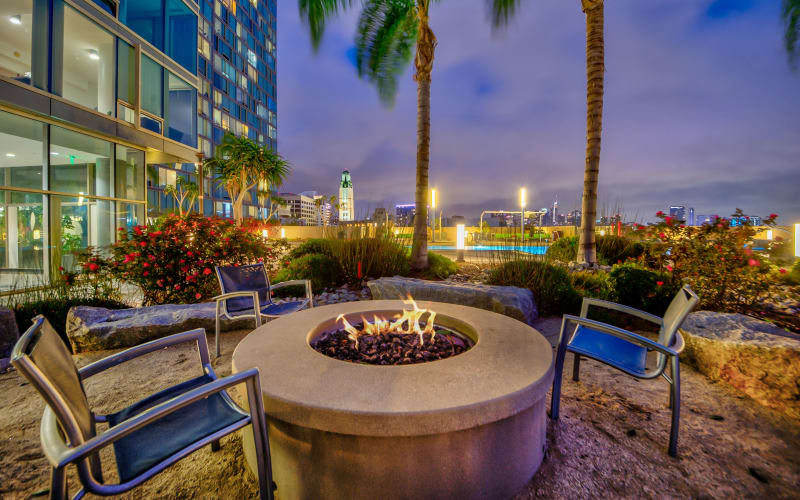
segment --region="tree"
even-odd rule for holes
[[[782,9],[782,18],[785,26],[784,35],[784,41],[786,50],[789,57],[790,64],[794,68],[796,68],[797,61],[800,56],[800,0],[783,0]]]
[[[178,208],[179,215],[183,216],[185,213],[183,208],[184,202],[188,200],[188,204],[186,212],[190,212],[193,204],[199,195],[199,188],[197,184],[183,177],[177,177],[175,185],[168,184],[164,188],[164,194],[173,197]]]
[[[577,258],[578,263],[590,266],[596,265],[595,225],[597,209],[597,193],[601,140],[604,85],[604,0],[581,0],[581,6],[586,18],[587,108],[587,139],[584,178],[584,186],[582,198],[582,213],[579,244]],[[521,0],[493,0],[491,11],[493,24],[496,28],[507,24],[513,16]],[[787,2],[796,3],[800,0],[783,0]]]
[[[282,157],[267,146],[261,146],[246,137],[238,137],[227,131],[222,141],[216,148],[215,156],[205,161],[205,166],[213,170],[219,182],[224,185],[232,202],[234,219],[239,225],[243,218],[243,203],[245,199],[261,182],[270,189],[281,185],[290,172],[290,166]]]

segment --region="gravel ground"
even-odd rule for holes
[[[714,384],[687,366],[682,366],[683,406],[678,459],[666,455],[670,413],[667,407],[667,384],[662,380],[640,382],[592,361],[582,362],[582,381],[571,382],[571,362],[569,358],[563,387],[562,418],[558,423],[548,425],[549,448],[543,466],[517,498],[691,498],[800,498],[800,422],[784,417],[740,396],[722,384]],[[44,493],[48,486],[48,468],[40,449],[38,435],[43,401],[14,370],[0,376],[0,499],[21,499]],[[255,499],[258,486],[245,467],[239,435],[224,438],[220,452],[212,453],[208,446],[121,498],[162,498]],[[93,408],[104,413],[123,407],[152,392],[200,373],[197,358],[190,346],[169,348],[146,356],[87,380],[86,387]],[[230,374],[232,350],[248,331],[223,334],[223,356],[213,363],[219,375]],[[544,319],[536,326],[551,339],[557,332],[559,319]],[[111,353],[107,351],[74,356],[77,363],[82,366]],[[70,471],[70,492],[76,492],[76,476]],[[107,452],[103,459],[113,471],[113,457]],[[106,479],[115,480],[113,472]]]

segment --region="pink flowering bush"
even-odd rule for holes
[[[90,255],[84,260],[83,269],[85,273],[108,273],[117,279],[138,285],[142,290],[146,305],[173,303],[193,303],[203,301],[221,293],[214,268],[221,265],[239,265],[264,262],[271,273],[279,267],[279,259],[284,250],[284,242],[265,241],[261,234],[235,225],[232,221],[218,218],[208,218],[195,214],[180,216],[171,214],[148,226],[135,226],[131,234],[121,231],[118,242],[113,245],[110,256]]]
[[[702,226],[689,227],[659,211],[656,215],[662,222],[649,228],[640,227],[653,242],[646,257],[642,259],[648,266],[664,273],[676,284],[688,283],[701,299],[700,308],[722,311],[743,311],[766,297],[775,280],[775,271],[767,260],[767,249],[763,252],[757,252],[749,248],[757,230],[751,225],[732,225],[731,221],[743,216],[740,209],[730,219],[720,218],[713,223]],[[775,226],[776,213],[762,221],[767,226]]]

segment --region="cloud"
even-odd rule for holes
[[[800,204],[796,201],[800,160],[800,121],[798,91],[800,74],[789,72],[782,46],[777,2],[664,0],[606,2],[606,72],[599,198],[607,207],[622,206],[629,216],[643,219],[671,204],[694,206],[698,213],[728,213],[737,207],[754,214],[782,213],[789,219],[800,219]],[[528,187],[531,207],[550,206],[556,195],[563,211],[579,206],[585,155],[585,94],[584,17],[577,2],[526,2],[508,29],[493,35],[481,0],[461,0],[432,6],[431,22],[438,39],[432,86],[430,183],[438,188],[445,214],[477,217],[482,209],[514,209],[518,187]],[[349,168],[353,175],[358,213],[413,200],[416,150],[416,88],[411,69],[402,77],[395,108],[383,109],[373,86],[359,79],[351,61],[356,12],[350,12],[329,24],[320,52],[312,55],[307,29],[300,24],[294,2],[278,2],[278,149],[296,167],[286,189],[336,193],[340,172]]]

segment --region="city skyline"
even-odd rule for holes
[[[622,204],[629,215],[648,222],[677,199],[699,213],[731,214],[736,209],[763,216],[776,211],[781,224],[800,218],[794,196],[800,177],[796,159],[800,153],[800,124],[793,109],[800,73],[791,73],[781,43],[778,2],[729,1],[621,3],[606,6],[606,98],[598,207]],[[475,216],[483,209],[512,209],[519,186],[527,187],[531,207],[551,206],[555,194],[564,213],[576,208],[582,186],[585,124],[584,29],[581,10],[557,3],[526,3],[507,32],[492,36],[481,1],[436,4],[430,20],[439,40],[432,86],[432,139],[430,185],[438,188],[444,213]],[[299,22],[296,4],[279,4],[279,87],[286,89],[279,100],[281,153],[296,167],[286,189],[331,192],[343,168],[360,180],[356,214],[369,213],[369,208],[413,201],[416,95],[410,72],[402,76],[397,104],[391,111],[381,108],[374,88],[358,79],[351,59],[355,16],[352,12],[330,23],[319,55],[312,55],[306,27]],[[558,18],[558,27],[546,21]]]

